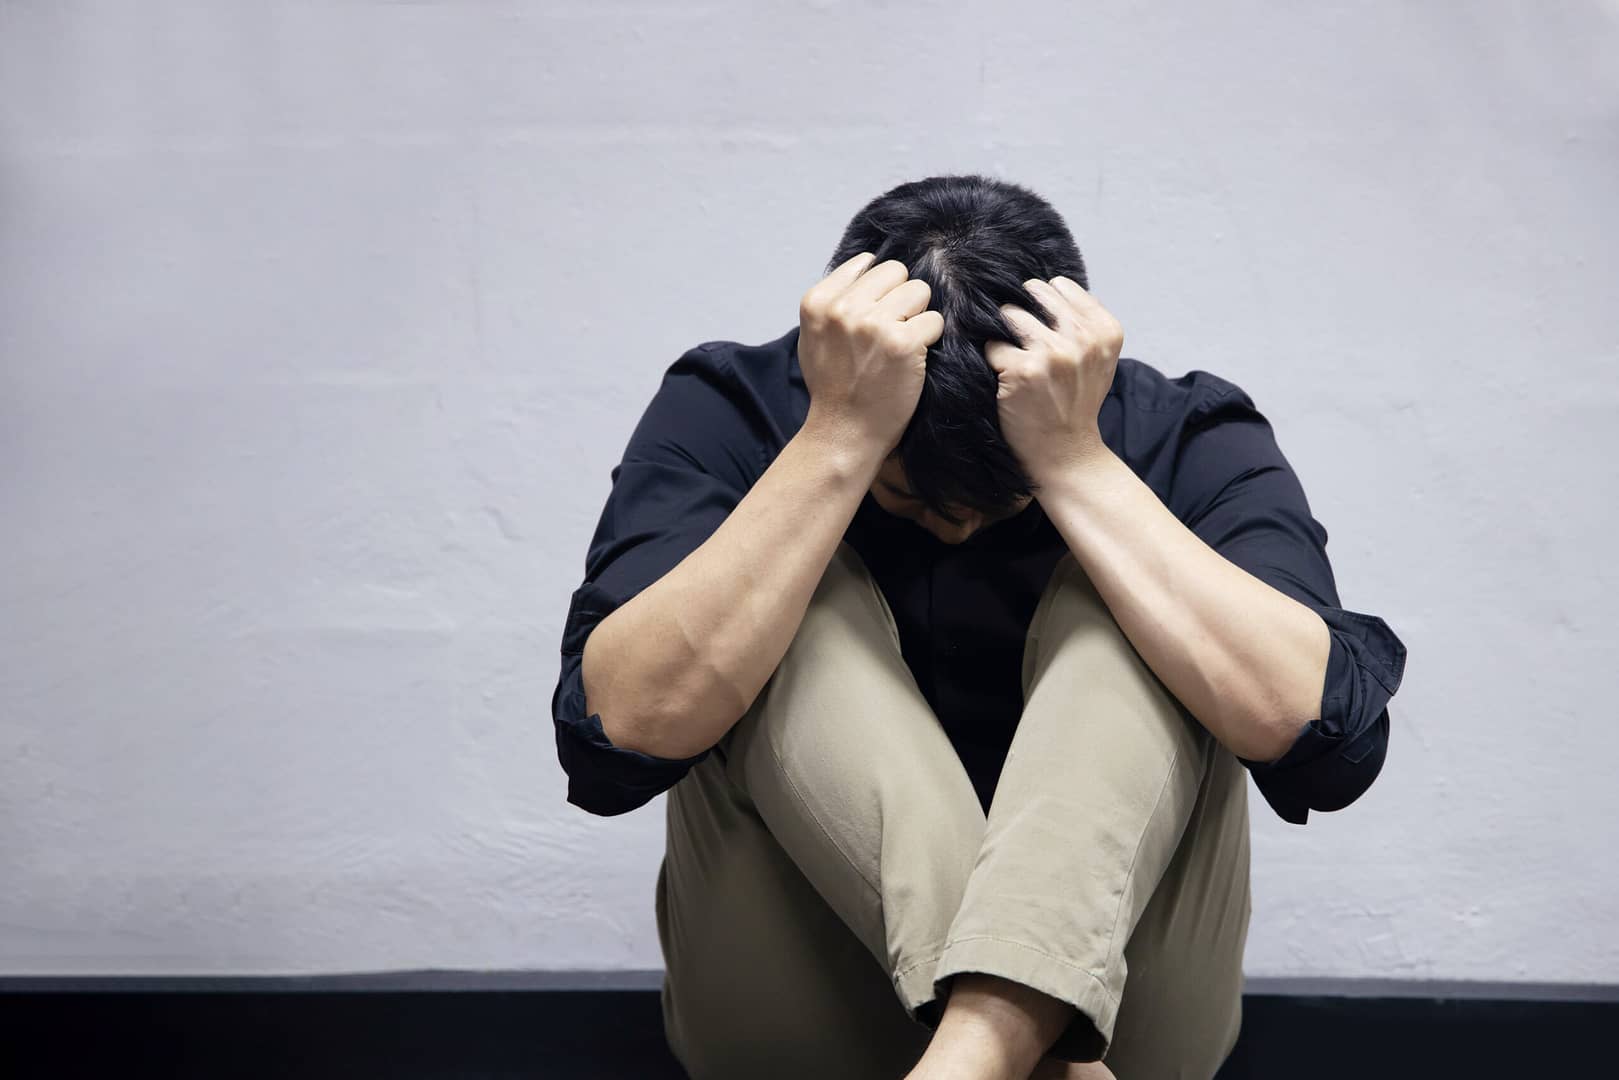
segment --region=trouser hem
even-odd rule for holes
[[[1110,993],[1098,974],[1030,945],[1012,939],[983,935],[954,939],[943,952],[933,970],[930,997],[939,1000],[946,981],[954,975],[969,972],[986,973],[1024,984],[1074,1006],[1079,1013],[1047,1052],[1048,1056],[1071,1061],[1098,1061],[1108,1050],[1119,1006],[1119,999]]]
[[[936,1030],[942,1013],[942,1007],[935,992],[935,970],[939,960],[944,955],[942,950],[900,968],[895,974],[893,981],[898,995],[907,1013],[912,1020],[931,1030]]]

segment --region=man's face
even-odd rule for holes
[[[962,522],[958,525],[952,524],[925,507],[911,492],[898,457],[891,457],[884,462],[871,489],[872,498],[887,512],[913,521],[946,543],[959,544],[983,527],[1021,512],[1032,500],[1032,496],[1023,496],[1007,512],[986,517],[982,512],[955,507],[946,508]]]

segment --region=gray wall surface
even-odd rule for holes
[[[1619,8],[1614,3],[996,4],[783,2],[105,3],[0,3],[0,974],[306,973],[408,969],[640,969],[660,966],[651,905],[664,803],[601,819],[565,804],[549,714],[561,621],[618,454],[667,365],[697,341],[763,341],[788,330],[850,214],[889,185],[938,172],[981,171],[1033,186],[1064,213],[1133,355],[1171,374],[1206,368],[1242,384],[1270,417],[1326,528],[1345,606],[1384,615],[1411,648],[1384,775],[1353,808],[1291,828],[1256,800],[1252,975],[1619,983],[1619,728],[1612,720],[1619,425]]]

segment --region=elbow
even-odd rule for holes
[[[599,632],[586,640],[580,660],[580,679],[584,716],[597,715],[604,738],[615,748],[665,760],[691,758],[710,749],[731,723],[718,728],[707,719],[713,710],[694,703],[700,701],[705,688],[674,684],[654,672],[628,671],[619,663],[613,677],[604,677],[604,670],[591,647],[599,638]],[[742,714],[737,711],[730,722]]]
[[[1247,745],[1241,750],[1235,751],[1239,757],[1258,763],[1272,764],[1284,757],[1294,746],[1311,721],[1272,715],[1261,717],[1251,722],[1247,734]]]
[[[1240,718],[1237,724],[1244,735],[1244,749],[1237,755],[1255,763],[1273,764],[1288,754],[1308,727],[1319,717],[1323,704],[1323,690],[1330,654],[1331,641],[1327,626],[1318,615],[1303,608],[1315,633],[1310,653],[1295,653],[1291,661],[1280,667],[1272,666],[1265,671],[1249,670],[1236,682],[1241,691],[1236,697]],[[1285,651],[1279,643],[1278,653]]]
[[[622,733],[620,726],[598,712],[587,712],[576,689],[573,693],[573,707],[558,713],[557,742],[559,761],[568,779],[567,802],[592,815],[605,817],[622,815],[638,808],[679,781],[693,765],[706,756],[706,747],[686,754],[680,746],[667,746],[633,733]]]
[[[711,730],[710,726],[698,722],[692,710],[672,703],[655,711],[615,710],[609,703],[608,710],[599,713],[604,737],[616,748],[663,760],[679,760],[692,758],[712,748],[719,738],[706,738],[704,733]]]
[[[628,717],[623,713],[610,709],[600,714],[603,733],[607,740],[616,748],[659,758],[682,758],[691,756],[703,748],[699,747],[686,751],[683,746],[677,745],[678,740],[669,738],[672,726],[664,722],[644,718]]]
[[[649,752],[638,736],[636,727],[628,726],[621,718],[623,714],[614,708],[600,709],[587,704],[587,713],[598,715],[604,737],[614,748],[645,753]],[[587,701],[591,700],[587,692]]]
[[[706,753],[707,747],[694,747],[689,754],[680,746],[647,735],[662,730],[683,730],[672,725],[664,729],[642,719],[642,714],[633,708],[621,708],[614,693],[592,686],[595,693],[587,698],[578,654],[564,653],[562,673],[552,699],[558,761],[568,779],[567,801],[587,813],[602,817],[622,815],[643,805],[679,781]],[[635,722],[626,725],[626,716]]]
[[[613,748],[659,757],[684,757],[690,755],[670,753],[661,734],[675,728],[662,717],[651,715],[651,711],[625,701],[617,691],[601,684],[590,661],[591,654],[588,641],[582,659],[580,675],[583,715],[597,717],[604,737]]]
[[[1300,677],[1288,676],[1284,681],[1274,676],[1259,677],[1256,673],[1236,683],[1238,691],[1226,697],[1233,707],[1228,729],[1238,734],[1239,745],[1230,746],[1234,753],[1245,760],[1257,763],[1272,764],[1286,756],[1321,713],[1324,660],[1321,665],[1313,665]]]
[[[1270,764],[1279,760],[1291,750],[1312,720],[1298,718],[1300,713],[1254,687],[1248,687],[1245,692],[1224,694],[1220,699],[1225,706],[1215,723],[1204,723],[1227,749],[1244,761],[1259,764]]]
[[[603,735],[613,748],[659,757],[687,756],[665,753],[656,734],[661,727],[657,722],[625,708],[612,700],[591,694],[587,687],[585,711],[587,715],[597,715]]]

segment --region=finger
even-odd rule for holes
[[[1039,319],[1021,306],[1013,304],[1002,304],[999,308],[1003,316],[1013,329],[1020,334],[1020,340],[1014,343],[1023,349],[1037,342],[1053,339],[1055,333]]]
[[[1049,286],[1066,300],[1078,314],[1087,320],[1105,311],[1102,305],[1086,290],[1075,281],[1065,276],[1058,276],[1050,280]]]
[[[1069,302],[1071,308],[1077,312],[1087,333],[1100,335],[1104,340],[1113,341],[1122,345],[1123,329],[1116,317],[1096,298],[1076,282],[1066,277],[1060,276],[1052,279],[1051,283]]]
[[[986,360],[998,374],[1006,371],[1008,367],[1023,351],[1017,346],[1004,340],[990,339],[985,342],[982,350]]]
[[[850,285],[843,291],[843,295],[858,307],[868,307],[873,305],[895,287],[908,279],[908,269],[904,263],[896,259],[891,259],[869,267]]]
[[[825,291],[830,295],[835,295],[842,291],[855,281],[859,276],[875,259],[875,253],[863,250],[841,263],[822,279],[817,288]]]
[[[1081,311],[1075,308],[1068,296],[1049,282],[1041,279],[1031,279],[1023,284],[1048,312],[1059,329],[1068,326],[1076,328],[1082,323]]]
[[[903,325],[914,330],[917,336],[916,340],[925,346],[931,346],[941,338],[945,324],[944,318],[940,312],[933,310],[925,310],[905,320]]]
[[[875,310],[899,320],[907,319],[926,309],[931,298],[931,288],[924,279],[910,278],[889,291],[877,304]]]

